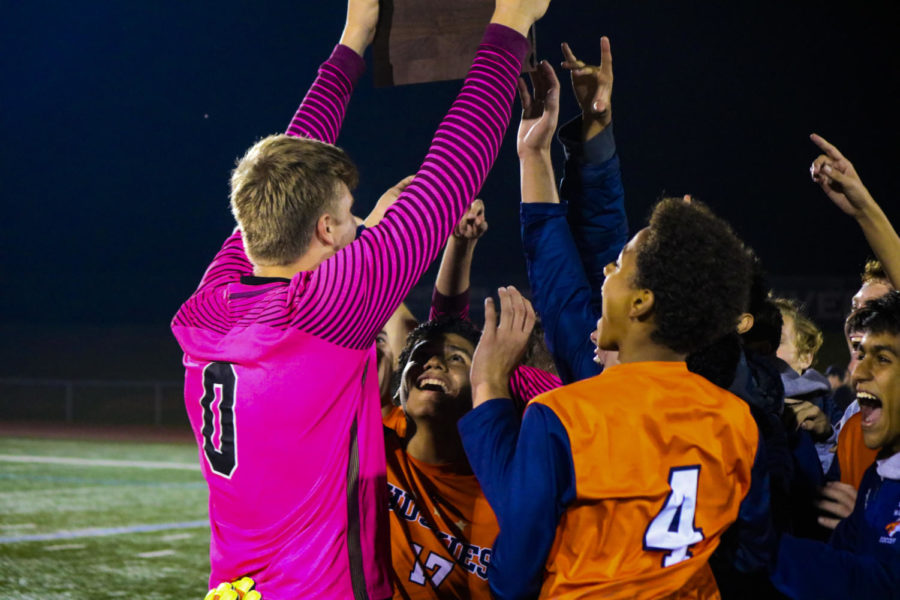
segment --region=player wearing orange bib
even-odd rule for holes
[[[768,512],[768,481],[762,470],[757,428],[745,402],[686,369],[685,356],[733,330],[747,300],[750,267],[745,249],[726,224],[700,204],[666,199],[654,208],[649,227],[639,232],[605,270],[602,314],[592,338],[600,350],[618,350],[620,364],[602,374],[539,396],[527,409],[519,429],[502,377],[509,355],[515,355],[515,344],[502,334],[524,309],[519,292],[501,290],[501,319],[499,327],[491,304],[486,305],[486,324],[471,372],[475,408],[458,425],[468,457],[500,524],[489,570],[490,587],[496,598],[719,598],[719,593],[707,560],[732,522],[738,541],[734,564],[741,571],[765,567],[775,541]]]
[[[411,333],[398,362],[402,372],[399,392],[405,425],[403,434],[385,426],[385,441],[390,517],[394,599],[472,598],[488,600],[487,570],[491,556],[491,545],[498,532],[497,521],[466,459],[456,427],[457,422],[472,406],[469,372],[475,345],[480,334],[472,323],[465,319],[451,318],[425,322]]]

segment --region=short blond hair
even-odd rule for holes
[[[255,265],[278,266],[289,264],[304,254],[312,238],[318,218],[333,207],[337,199],[340,182],[352,190],[357,186],[359,172],[344,151],[330,144],[310,139],[279,134],[269,136],[254,144],[237,163],[231,177],[231,208],[241,230],[247,255]]]
[[[890,286],[890,282],[884,269],[880,261],[876,259],[868,259],[861,274],[861,283],[866,284],[872,282],[884,282]]]
[[[815,323],[805,316],[797,302],[791,299],[783,298],[773,298],[774,302],[779,309],[783,317],[789,316],[793,319],[795,332],[795,345],[800,356],[808,355],[812,361],[825,340],[822,332]]]

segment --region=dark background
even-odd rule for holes
[[[0,323],[2,376],[179,378],[179,353],[167,331],[168,323],[234,225],[228,206],[228,176],[235,159],[260,136],[284,130],[319,65],[340,37],[346,5],[340,1],[168,2],[3,2],[0,23],[0,190],[4,215],[0,223]],[[900,216],[895,200],[897,163],[898,22],[889,2],[845,3],[837,10],[810,2],[691,2],[554,0],[537,30],[538,57],[560,62],[559,42],[568,40],[581,59],[599,61],[599,35],[611,36],[616,78],[613,109],[632,229],[639,227],[659,193],[695,194],[728,219],[759,253],[778,287],[805,299],[825,326],[835,328],[868,251],[857,225],[831,204],[809,179],[807,168],[817,152],[807,135],[814,130],[835,143],[853,160],[866,184],[896,224]],[[362,179],[356,194],[360,214],[365,214],[383,190],[418,167],[433,132],[459,88],[459,81],[374,90],[370,69],[357,87],[339,142],[359,165]],[[514,150],[518,106],[499,158],[481,194],[487,203],[490,232],[479,245],[473,277],[476,307],[487,288],[509,283],[527,286],[518,236],[518,165]],[[562,119],[576,114],[568,83],[564,80]],[[422,298],[434,276],[427,274],[418,290]],[[426,307],[418,299],[413,307],[421,317]]]

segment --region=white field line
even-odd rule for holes
[[[78,549],[82,549],[87,546],[84,544],[64,544],[60,545],[55,545],[44,547],[43,550],[48,551],[56,551]]]
[[[174,530],[180,529],[204,528],[210,526],[207,520],[197,521],[141,525],[124,527],[102,528],[93,528],[77,530],[65,530],[44,534],[0,537],[0,544],[9,543],[49,541],[127,534]]]
[[[139,552],[136,556],[140,558],[152,558],[168,556],[174,555],[176,552],[170,549],[165,549],[167,550],[162,550],[140,553]]]
[[[0,454],[0,462],[27,463],[58,464],[77,466],[93,466],[110,467],[183,470],[198,471],[200,467],[195,463],[187,463],[117,460],[103,459],[87,459],[49,456],[17,455]]]

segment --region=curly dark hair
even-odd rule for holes
[[[481,331],[469,320],[451,316],[444,316],[420,324],[407,335],[405,345],[398,358],[398,368],[393,372],[391,390],[395,404],[399,404],[398,392],[401,382],[402,373],[415,346],[422,341],[439,335],[450,334],[456,334],[471,342],[476,347],[481,337]]]
[[[729,389],[734,382],[742,351],[741,339],[736,331],[732,331],[715,341],[710,345],[696,351],[687,356],[686,361],[688,370],[700,375],[721,388]]]
[[[689,203],[676,199],[664,199],[653,208],[649,224],[649,234],[637,252],[637,274],[634,282],[637,287],[651,290],[654,295],[654,322],[656,327],[652,334],[653,340],[677,352],[690,353],[709,345],[736,328],[738,318],[748,305],[751,276],[751,259],[746,247],[725,221],[717,217],[703,204],[697,201]]]
[[[846,327],[848,331],[875,333],[875,334],[886,333],[893,335],[900,335],[900,291],[894,290],[883,296],[869,300],[865,304],[849,316]]]

